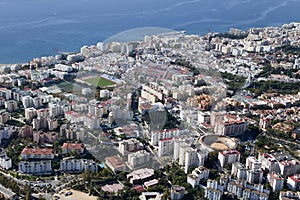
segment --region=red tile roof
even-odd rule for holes
[[[240,152],[236,150],[228,150],[224,151],[219,152],[224,156],[231,154],[240,154]]]
[[[295,175],[288,177],[291,179],[295,182],[300,182],[300,175],[298,174],[299,175]]]
[[[80,143],[64,143],[62,147],[62,149],[84,149],[84,144]]]
[[[102,190],[106,192],[112,192],[117,193],[118,191],[123,189],[123,186],[120,184],[117,183],[113,184],[109,184],[111,185],[106,184],[106,185],[101,187]]]
[[[21,154],[40,154],[38,155],[45,154],[50,155],[54,154],[53,151],[53,149],[46,149],[36,148],[38,149],[30,148],[24,148]]]
[[[116,168],[125,166],[124,162],[117,156],[112,156],[114,157],[108,157],[107,156],[106,161],[110,163],[113,168]]]
[[[169,141],[173,139],[174,138],[166,138],[164,139],[159,140],[162,141],[160,142]]]
[[[138,185],[131,188],[139,192],[143,192],[144,190],[144,188],[140,185]]]

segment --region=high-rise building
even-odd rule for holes
[[[18,108],[18,106],[17,101],[13,100],[8,100],[10,101],[5,101],[5,107],[8,112],[13,112],[17,110]]]
[[[37,112],[35,108],[31,107],[30,108],[26,108],[25,111],[25,119],[28,120],[29,120],[37,116]]]
[[[165,138],[167,139],[163,139],[159,140],[158,147],[158,157],[167,156],[169,156],[173,154],[174,150],[174,142],[172,138]]]
[[[175,185],[173,185],[171,189],[171,200],[179,200],[183,198],[185,194],[185,188],[181,186]]]
[[[24,108],[29,108],[33,106],[33,98],[29,96],[24,96],[22,99],[22,101]]]
[[[131,152],[135,152],[139,150],[140,148],[141,143],[136,139],[135,138],[131,138],[133,139],[124,140],[120,142],[119,141],[119,146],[118,151],[123,155],[125,155]]]
[[[232,166],[231,175],[235,176],[235,178],[236,176],[238,180],[246,180],[247,178],[247,169],[242,163],[236,162],[237,163],[233,163]]]
[[[223,151],[219,152],[218,157],[218,159],[222,167],[224,167],[224,166],[232,163],[239,162],[240,160],[240,152],[236,150],[225,150],[227,151]]]
[[[289,176],[287,180],[287,186],[290,190],[295,191],[300,191],[300,174],[294,174],[296,175]]]
[[[263,175],[263,171],[260,169],[255,169],[253,170],[247,170],[247,181],[252,184],[261,184],[262,182]]]
[[[140,151],[138,151],[134,153],[128,154],[128,161],[129,167],[134,168],[140,166],[149,162],[150,160],[150,153],[144,150]]]
[[[273,172],[272,172],[268,174],[267,177],[268,180],[270,185],[271,186],[273,191],[275,192],[277,191],[281,191],[283,189],[284,183],[284,179],[280,174]]]
[[[4,110],[1,110],[0,113],[0,124],[6,124],[10,119],[10,114]]]
[[[260,169],[261,169],[262,163],[255,158],[253,157],[247,157],[246,162],[246,168],[249,169],[253,170]]]

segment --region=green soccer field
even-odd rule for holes
[[[116,83],[110,80],[106,79],[102,77],[95,77],[93,78],[85,79],[84,81],[94,86],[105,87],[113,85],[117,84]]]

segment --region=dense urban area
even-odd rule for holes
[[[63,52],[55,56],[36,58],[28,63],[0,65],[0,142],[1,146],[0,161],[0,199],[135,199],[146,200],[173,199],[205,199],[212,200],[229,199],[273,200],[300,199],[300,27],[300,23],[291,23],[276,27],[252,28],[246,31],[231,29],[226,33],[209,33],[203,36],[189,35],[184,32],[174,32],[145,36],[143,41],[98,43],[93,46],[83,46],[78,54]]]

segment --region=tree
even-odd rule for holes
[[[26,200],[30,200],[31,198],[31,189],[29,185],[29,189],[28,187],[25,198]],[[24,191],[26,187],[27,186],[25,186]]]
[[[218,158],[218,151],[212,151],[214,152],[209,152],[208,157],[209,158],[205,161],[204,166],[210,169],[215,168],[215,163],[217,162]]]
[[[108,168],[104,168],[101,173],[102,177],[108,177],[112,175],[112,173]]]
[[[82,177],[84,181],[90,182],[91,178],[91,171],[88,169],[86,170],[82,173]]]

